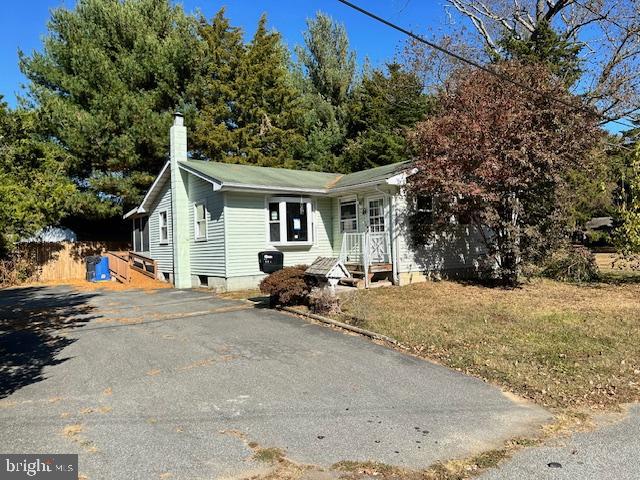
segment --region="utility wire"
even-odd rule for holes
[[[562,99],[544,94],[529,86],[518,81],[487,66],[458,54],[432,42],[417,34],[385,19],[347,0],[337,0],[341,3],[363,14],[428,46],[438,51],[499,78],[533,94],[543,98],[545,97],[572,109],[586,113],[595,113],[585,108],[581,108]],[[615,123],[628,128],[635,128],[635,126],[627,124],[621,121],[597,112],[595,114],[607,123]]]

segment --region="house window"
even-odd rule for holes
[[[159,233],[160,243],[168,243],[168,216],[167,211],[160,211],[159,214]]]
[[[416,199],[416,210],[417,218],[420,223],[429,224],[433,224],[433,197],[429,195],[418,195]]]
[[[269,237],[271,242],[278,243],[280,242],[280,211],[278,202],[269,202]]]
[[[350,232],[357,232],[357,204],[355,200],[349,201],[340,201],[340,229],[341,233]]]
[[[195,240],[205,240],[207,236],[206,211],[205,203],[198,203],[194,205],[194,226]]]
[[[267,212],[268,216],[269,239],[271,243],[280,244],[300,244],[313,242],[313,210],[311,200],[307,198],[293,197],[278,197],[269,199]]]
[[[147,252],[149,249],[149,225],[147,215],[142,217],[134,218],[133,221],[133,225],[134,229],[133,234],[133,246],[135,252]]]

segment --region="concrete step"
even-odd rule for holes
[[[357,288],[361,289],[365,288],[365,283],[363,278],[356,278],[353,277],[349,278],[344,278],[339,281],[339,284]]]

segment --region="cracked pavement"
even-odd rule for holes
[[[533,405],[515,401],[488,383],[354,336],[275,311],[255,308],[243,302],[223,299],[207,292],[177,290],[77,292],[67,287],[31,287],[0,291],[0,351],[3,356],[0,449],[6,453],[80,453],[80,473],[89,479],[114,478],[143,479],[155,478],[198,479],[241,477],[264,471],[267,465],[254,459],[250,444],[281,449],[294,462],[328,467],[342,460],[379,462],[414,469],[425,468],[439,460],[465,457],[500,445],[508,438],[530,434],[551,417],[545,410]]]

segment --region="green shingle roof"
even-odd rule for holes
[[[410,161],[402,162],[386,165],[341,176],[335,183],[329,186],[331,188],[339,188],[374,182],[381,181],[393,176],[409,166]]]
[[[332,173],[308,171],[225,163],[194,160],[189,160],[180,163],[183,165],[224,184],[248,186],[272,187],[276,188],[329,190],[336,188],[354,186],[365,183],[383,181],[406,167],[409,162],[402,162],[371,169],[346,175]]]

